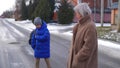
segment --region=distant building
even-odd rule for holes
[[[68,0],[69,4],[70,3],[74,6],[75,6],[80,3],[86,2],[90,4],[89,5],[92,10],[93,14],[92,13],[93,20],[97,21],[95,22],[100,22],[100,16],[101,4],[101,0]],[[111,22],[111,11],[112,5],[116,2],[118,2],[118,0],[104,0],[104,22]]]
[[[112,29],[117,29],[117,25],[118,15],[118,2],[117,2],[113,3],[113,4],[111,8],[112,9],[111,12],[111,21]]]
[[[95,8],[100,8],[101,6],[101,0],[67,0],[70,1],[74,6],[80,3],[85,2],[89,3],[90,7],[92,8],[97,7]],[[118,0],[104,0],[104,8],[111,8],[111,7],[114,2],[118,2]]]

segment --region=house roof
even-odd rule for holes
[[[114,2],[111,7],[111,9],[118,9],[118,2]]]

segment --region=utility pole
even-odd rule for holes
[[[94,0],[94,22],[96,22],[96,0]]]
[[[103,23],[104,15],[104,0],[101,0],[101,27],[103,27]]]
[[[120,0],[118,0],[118,16],[117,27],[118,27],[117,32],[120,32]]]

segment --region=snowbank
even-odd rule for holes
[[[35,27],[32,22],[31,20],[18,21],[13,20],[9,19],[5,19],[12,23],[16,25],[25,29],[29,31],[33,31],[31,30],[35,29]]]
[[[120,49],[120,44],[118,43],[113,42],[105,40],[98,39],[98,44],[101,45],[111,48]]]
[[[104,23],[103,26],[111,26],[111,23]],[[95,23],[96,25],[96,27],[100,27],[101,25],[101,23]]]
[[[61,32],[62,31],[59,31],[64,29],[65,30],[69,28],[70,29],[71,27],[72,29],[75,24],[70,25],[66,26],[63,26],[56,24],[53,25],[48,25],[49,28],[51,33],[55,34],[56,35],[64,35],[71,38],[69,39],[72,39],[72,34],[73,36],[72,31],[72,30],[65,31]],[[120,49],[120,44],[113,42],[105,40],[98,39],[98,44],[101,46],[105,46],[110,48],[119,49]],[[103,26],[110,26],[110,24],[106,24]],[[100,24],[96,24],[96,26],[100,26]],[[57,25],[57,26],[56,27],[56,25]]]

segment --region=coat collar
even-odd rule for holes
[[[79,20],[79,24],[81,24],[81,25],[88,22],[89,21],[91,21],[91,19],[90,15],[88,15]]]

